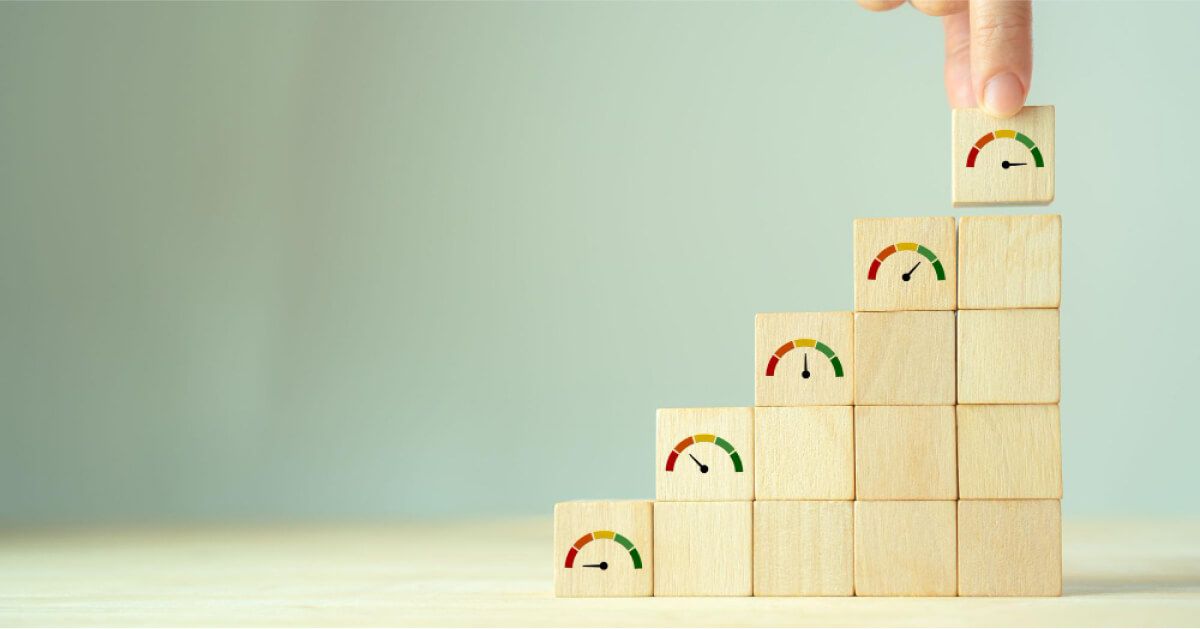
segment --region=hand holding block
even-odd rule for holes
[[[653,592],[653,503],[649,501],[581,501],[556,504],[554,512],[555,575],[555,595],[561,597],[620,597],[651,596]]]
[[[656,596],[750,596],[752,592],[752,501],[739,502],[655,502],[654,509],[655,560],[654,585]]]
[[[855,469],[856,497],[861,500],[952,500],[957,499],[955,413],[954,406],[860,406],[855,409]]]
[[[657,446],[656,499],[660,501],[731,500],[752,500],[754,496],[754,467],[753,408],[696,408],[692,409],[659,409],[657,415]]]
[[[1045,205],[1054,200],[1054,106],[1026,106],[1012,118],[997,119],[978,109],[955,109],[952,113],[952,201],[954,206],[1019,204],[1024,205]]]
[[[958,258],[959,264],[958,309],[1058,308],[1060,304],[1061,274],[1061,217],[1057,215],[1001,216],[965,217],[961,219],[958,236]]]
[[[955,219],[951,217],[925,218],[892,218],[858,219],[854,221],[855,311],[952,310],[956,308],[957,269]]]
[[[1060,502],[1056,500],[964,501],[958,502],[959,548],[959,592],[961,596],[1060,596],[1062,589],[1062,558]]]
[[[855,589],[858,596],[955,596],[957,590],[956,571],[956,501],[862,501],[855,502],[854,546],[855,560]]]
[[[1059,357],[1059,311],[1049,309],[1021,309],[1017,310],[967,310],[958,312],[958,402],[965,404],[1053,404],[1059,401],[1060,372]]]
[[[962,499],[1057,499],[1062,498],[1061,457],[1059,410],[1058,405],[964,405],[957,408],[959,493]]]
[[[755,405],[760,406],[847,405],[853,403],[853,321],[851,312],[827,312],[823,313],[766,313],[757,315],[755,321],[756,362],[755,385]]]
[[[754,505],[753,574],[755,596],[850,596],[854,594],[853,567],[853,503],[849,501],[756,501]]]
[[[855,404],[860,405],[953,405],[955,401],[955,312],[886,312],[886,313],[855,313]]]
[[[755,499],[760,500],[853,500],[854,493],[854,407],[849,406],[755,407]]]

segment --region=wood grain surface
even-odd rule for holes
[[[958,498],[955,421],[955,406],[862,406],[855,409],[855,471],[856,497],[861,500],[952,500]]]
[[[962,499],[1057,499],[1062,497],[1061,449],[1059,405],[959,405],[957,409],[959,494]]]
[[[1200,520],[1063,520],[1064,595],[1060,598],[968,598],[934,599],[878,598],[554,598],[552,518],[544,518],[353,525],[286,525],[179,527],[123,527],[26,530],[0,529],[0,626],[39,626],[599,626],[1196,626],[1200,611]]]
[[[860,312],[855,314],[855,397],[857,405],[953,405],[956,399],[955,382],[955,312],[923,312],[909,311],[905,312]]]
[[[654,510],[655,561],[654,588],[656,596],[748,596],[752,594],[752,501],[739,502],[656,502]]]
[[[958,309],[1055,308],[1060,307],[1062,234],[1061,215],[1035,215],[1031,216],[965,216],[959,223],[958,244],[959,250]]]
[[[959,502],[959,588],[961,596],[1059,596],[1062,590],[1061,524],[1059,500],[998,500],[964,501]]]
[[[957,330],[958,364],[958,403],[963,404],[1057,404],[1060,396],[1060,350],[1059,311],[1055,309],[1020,309],[1016,310],[966,310],[958,312]],[[860,371],[859,383],[865,380]]]
[[[803,407],[755,407],[755,414],[755,496],[757,500],[850,500],[854,498],[854,406],[807,406]]]

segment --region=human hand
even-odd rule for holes
[[[942,17],[945,34],[945,55],[944,80],[950,106],[956,108],[979,107],[995,117],[1010,117],[1024,106],[1030,85],[1032,69],[1032,21],[1030,0],[909,0],[915,8],[928,15]],[[858,0],[860,5],[872,11],[888,11],[902,4],[906,0]]]

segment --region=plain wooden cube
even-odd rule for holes
[[[957,269],[956,225],[954,217],[930,217],[926,218],[887,218],[855,219],[854,227],[855,311],[952,310],[956,309]]]
[[[754,505],[753,578],[755,596],[849,596],[854,594],[853,563],[853,501],[756,501]]]
[[[954,206],[989,205],[1046,205],[1054,200],[1055,111],[1053,106],[1027,106],[1008,119],[997,119],[977,108],[952,110],[952,201]]]
[[[1060,502],[1056,500],[1029,500],[971,501],[959,501],[959,593],[963,596],[1059,596],[1062,592],[1062,555]]]
[[[654,578],[653,505],[652,501],[579,501],[555,504],[554,529],[555,595],[561,597],[631,597],[652,595]]]
[[[1062,497],[1060,418],[1058,405],[964,405],[957,408],[959,492],[962,499],[1058,499]]]
[[[1061,274],[1061,217],[1057,215],[997,216],[965,217],[961,219],[958,236],[958,309],[1055,308],[1060,306]]]
[[[755,407],[755,499],[760,500],[852,500],[854,495],[854,406],[814,406],[810,407]]]
[[[1059,402],[1060,387],[1059,340],[1059,311],[1055,309],[1021,309],[1017,310],[980,310],[960,311],[958,315],[958,402],[965,404],[1053,404]]]
[[[855,313],[855,405],[954,405],[955,399],[955,312],[887,312],[887,313]]]
[[[952,500],[957,498],[955,412],[954,406],[862,406],[856,408],[854,435],[856,496],[862,500]]]
[[[820,313],[761,313],[755,318],[755,406],[848,405],[853,403],[853,317],[851,312],[824,312]]]
[[[655,596],[750,596],[752,592],[752,501],[735,502],[656,502],[654,508],[655,563],[654,588]]]
[[[656,499],[660,501],[749,500],[754,499],[754,472],[755,466],[753,429],[754,421],[752,407],[725,408],[659,409],[657,415],[657,448]]]
[[[854,570],[856,594],[860,596],[955,596],[957,589],[956,564],[956,501],[864,501],[855,501],[854,544],[855,563]]]

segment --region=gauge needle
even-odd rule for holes
[[[588,568],[598,568],[601,570],[607,570],[608,564],[603,561],[597,564],[584,564],[583,567]]]
[[[918,263],[915,265],[907,272],[902,275],[902,280],[906,282],[910,281],[911,278],[914,271],[920,266],[921,262],[919,260]]]
[[[811,372],[809,371],[808,366],[807,354],[805,354],[804,357],[803,370],[801,374],[803,379],[807,379],[811,376]]]
[[[701,473],[707,473],[708,469],[708,466],[702,463],[695,457],[689,452],[688,455],[699,467]]]
[[[1010,162],[1006,160],[1001,163],[1002,169],[1007,169],[1011,167],[1027,165],[1027,163],[1019,162],[1021,163],[1015,162]]]

